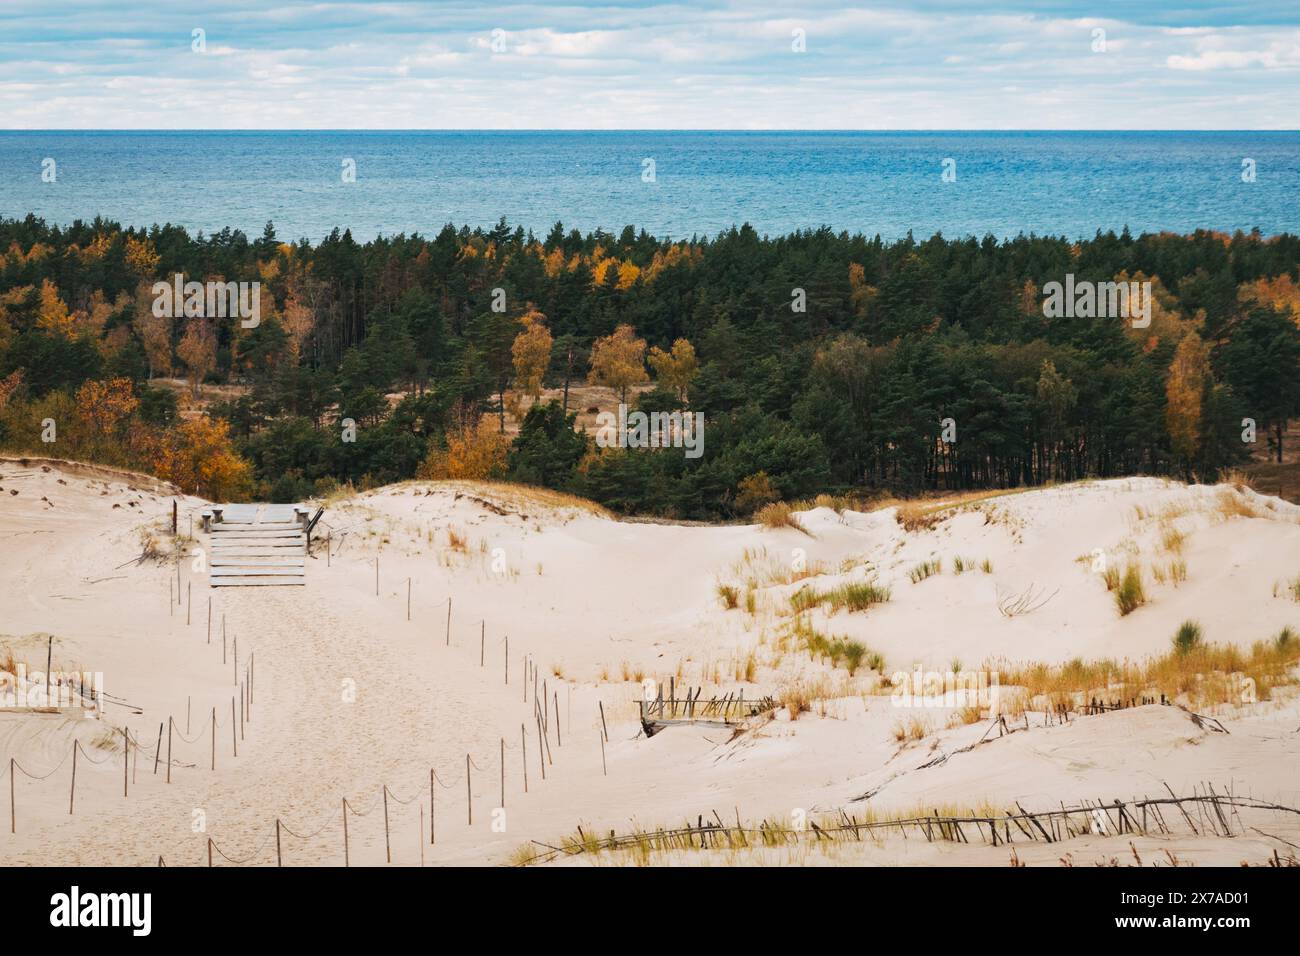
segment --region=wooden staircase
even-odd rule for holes
[[[210,524],[210,585],[214,587],[237,586],[304,586],[308,536],[300,505],[244,504],[214,507],[220,518]]]

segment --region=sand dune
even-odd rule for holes
[[[931,728],[919,741],[895,739],[902,714],[882,681],[895,671],[1163,654],[1182,620],[1198,620],[1208,641],[1244,647],[1300,624],[1300,606],[1282,586],[1300,575],[1300,507],[1252,493],[1143,478],[1080,483],[963,503],[906,532],[890,508],[868,514],[816,508],[799,516],[805,530],[619,522],[582,503],[522,488],[449,483],[407,483],[329,503],[313,556],[304,588],[212,588],[190,554],[207,536],[183,543],[179,606],[168,602],[179,572],[173,559],[133,563],[149,535],[169,555],[171,495],[155,483],[52,463],[0,462],[0,650],[42,672],[50,634],[56,669],[101,671],[111,702],[100,720],[53,713],[0,712],[0,757],[17,759],[16,834],[0,832],[0,862],[207,865],[209,836],[226,859],[273,866],[277,817],[286,864],[343,862],[342,800],[357,812],[347,820],[351,864],[504,863],[531,840],[552,843],[575,830],[665,826],[712,813],[755,821],[802,811],[900,811],[919,806],[1028,806],[1186,791],[1204,783],[1300,807],[1300,703],[1288,685],[1258,703],[1216,708],[1229,734],[1204,729],[1178,707],[1149,706],[1024,730],[963,750],[987,733],[993,714],[962,724],[945,708],[923,714]],[[642,679],[756,697],[815,682],[823,699],[795,721],[781,708],[735,734],[721,727],[673,727],[647,740],[636,717]],[[870,580],[890,588],[890,600],[862,612],[810,610],[805,625],[860,641],[884,658],[880,670],[835,668],[804,651],[790,634],[793,592]],[[800,862],[1006,863],[1006,849],[934,846],[890,838],[873,845],[800,854]],[[1300,839],[1298,825],[1283,814],[1241,841],[1166,837],[1193,862],[1257,860]],[[1110,565],[1143,564],[1148,603],[1123,617],[1093,564],[1099,551]],[[550,757],[542,780],[532,685],[523,686],[529,659],[548,692]],[[169,718],[174,721],[172,784],[154,772],[155,745]],[[1129,850],[1115,839],[1084,837],[1070,851],[1082,862]],[[238,701],[251,654],[256,656],[253,709],[239,741]],[[123,797],[122,727],[140,742]],[[67,813],[73,739],[82,741],[74,814]],[[1155,581],[1151,566],[1183,560],[1186,580]],[[179,496],[181,533],[206,502]],[[1032,610],[1009,617],[998,606],[1028,591]],[[937,557],[944,571],[914,584],[908,572]],[[436,844],[428,846],[430,768],[434,769]],[[1061,853],[1028,849],[1024,861],[1056,864]],[[740,607],[724,608],[718,584],[735,586]],[[745,862],[780,862],[796,851],[773,851]],[[389,849],[385,850],[383,787],[389,787]],[[473,822],[468,821],[465,757],[469,756]],[[610,731],[602,766],[600,704]],[[499,807],[504,740],[505,813]],[[954,575],[955,556],[975,567]]]

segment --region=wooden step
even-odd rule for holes
[[[305,561],[303,557],[248,556],[223,557],[213,557],[210,561],[210,566],[215,567],[292,567],[301,568],[305,567]]]
[[[241,548],[245,545],[261,546],[261,548],[291,548],[295,545],[303,544],[308,539],[304,534],[297,537],[214,537],[211,543],[214,548]]]
[[[305,574],[305,570],[300,568],[296,569],[285,567],[223,567],[221,568],[212,568],[209,573],[210,577],[247,576],[301,576]]]
[[[305,549],[298,549],[249,547],[247,548],[215,549],[209,553],[209,559],[221,559],[256,558],[260,557],[269,558],[290,558],[300,556],[305,556]]]
[[[211,534],[211,538],[236,538],[249,536],[270,537],[296,537],[305,534],[302,528],[268,529],[256,527],[251,527],[240,529],[227,529],[223,528],[214,530]]]
[[[246,586],[305,586],[305,578],[301,577],[225,577],[221,578],[215,578],[210,581],[211,587]]]

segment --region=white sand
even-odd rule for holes
[[[892,736],[900,711],[861,674],[852,681],[797,649],[773,650],[795,583],[760,589],[757,614],[722,609],[714,587],[746,576],[734,567],[748,548],[784,567],[798,548],[830,570],[817,585],[874,577],[892,587],[892,601],[865,612],[811,615],[822,630],[859,639],[884,656],[888,671],[992,660],[1049,661],[1162,653],[1181,620],[1196,619],[1210,641],[1248,644],[1300,623],[1300,605],[1273,589],[1300,574],[1300,507],[1256,498],[1262,517],[1224,519],[1217,509],[1219,489],[1140,479],[1094,482],[999,497],[924,532],[904,534],[890,510],[865,515],[817,509],[802,516],[811,535],[749,527],[689,527],[613,521],[583,510],[549,507],[526,492],[421,482],[379,490],[330,507],[317,533],[330,532],[335,554],[309,559],[306,588],[208,588],[207,576],[182,563],[181,586],[194,585],[190,624],[167,600],[174,564],[122,565],[140,553],[139,527],[166,521],[172,501],[163,488],[89,472],[4,462],[0,467],[0,641],[35,670],[44,670],[46,634],[55,635],[55,665],[104,672],[107,691],[144,711],[109,706],[103,721],[48,714],[0,713],[0,756],[47,780],[17,776],[17,835],[8,834],[8,777],[0,789],[0,863],[206,864],[208,836],[231,858],[275,864],[274,820],[309,839],[282,834],[285,863],[342,863],[341,799],[366,815],[348,819],[352,865],[385,863],[382,787],[387,784],[393,862],[419,864],[419,803],[428,822],[429,768],[437,769],[437,844],[423,847],[426,862],[497,863],[529,841],[555,842],[575,829],[670,825],[716,811],[729,821],[820,810],[1022,803],[1028,809],[1213,786],[1300,807],[1300,705],[1293,694],[1221,715],[1230,735],[1205,732],[1175,708],[1150,707],[1012,734],[922,770],[919,765],[980,738],[988,720],[901,745]],[[652,678],[759,696],[802,677],[844,686],[844,696],[792,723],[783,716],[729,742],[725,729],[675,727],[646,740],[635,717],[639,685],[623,679],[623,668]],[[1157,513],[1176,506],[1189,575],[1179,586],[1146,582],[1150,603],[1123,619],[1083,554],[1160,561]],[[887,840],[879,847],[819,856],[820,862],[1006,863],[1004,849],[938,847]],[[1278,818],[1246,841],[1175,840],[1180,856],[1200,862],[1262,861],[1281,838],[1300,844],[1296,823]],[[531,689],[523,702],[523,656],[530,654],[559,702],[561,738],[541,779]],[[231,755],[230,713],[236,667],[222,664],[221,616],[244,664],[256,652],[256,700],[237,759]],[[122,795],[122,749],[92,743],[123,724],[145,744],[128,798]],[[172,785],[153,773],[153,744],[169,715],[185,734],[188,706],[190,744],[174,736]],[[1051,599],[1031,613],[1009,619],[998,611],[998,597],[1032,588]],[[1126,842],[1093,837],[1077,841],[1081,862],[1129,852]],[[78,765],[76,813],[67,812],[74,735],[102,766]],[[503,737],[506,744],[506,832],[493,831]],[[945,573],[913,585],[906,571],[933,554],[944,558]],[[952,556],[992,561],[993,573],[951,574]],[[611,737],[602,774],[597,701],[604,702]],[[465,754],[472,756],[473,824],[466,817]],[[209,716],[217,708],[216,773],[210,770]],[[521,777],[520,725],[527,731],[528,795]],[[1030,863],[1057,863],[1056,849],[1020,853]],[[181,497],[181,529],[205,503]],[[444,646],[447,595],[453,594],[451,647]],[[465,552],[448,549],[448,526],[467,539]],[[750,683],[736,680],[751,653],[757,665]],[[510,684],[503,684],[504,636],[509,635]],[[208,599],[213,605],[213,644],[205,643]],[[485,664],[480,668],[480,621],[486,621]],[[412,621],[406,621],[407,577],[412,579]]]

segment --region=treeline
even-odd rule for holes
[[[319,244],[280,241],[270,223],[257,239],[233,230],[197,237],[174,225],[132,230],[99,220],[61,228],[31,217],[0,223],[0,444],[40,450],[44,421],[62,428],[55,450],[150,468],[213,497],[256,495],[290,501],[344,482],[378,484],[420,475],[505,477],[585,494],[620,511],[697,518],[742,516],[770,501],[818,494],[1007,486],[1142,472],[1208,478],[1264,448],[1280,458],[1286,421],[1300,415],[1300,237],[1102,233],[1079,243],[1060,238],[883,240],[822,229],[767,239],[745,225],[711,238],[665,241],[629,227],[618,234],[554,229],[542,237],[501,222],[494,229],[443,228],[435,237],[399,236],[361,244],[338,230]],[[704,455],[694,460],[677,449],[605,448],[576,432],[571,386],[589,382],[608,386],[634,408],[704,414]],[[187,280],[259,283],[261,322],[155,315],[152,284],[179,274]],[[1069,275],[1077,282],[1151,282],[1151,322],[1044,315],[1043,287]],[[205,422],[151,380],[182,373],[205,399]],[[101,391],[116,396],[116,417],[100,420],[82,406]]]

